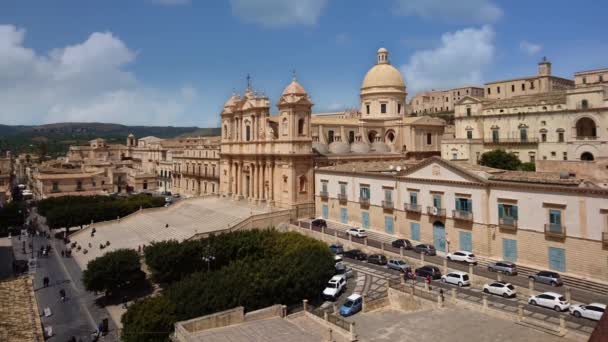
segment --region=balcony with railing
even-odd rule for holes
[[[394,208],[394,202],[391,200],[383,200],[382,202],[382,206],[384,210],[393,210]]]
[[[517,219],[516,219],[512,217],[503,217],[499,218],[499,227],[503,229],[512,230],[516,230],[517,228]]]
[[[348,200],[347,195],[344,193],[338,193],[337,197],[340,204],[346,204]]]
[[[545,224],[544,228],[545,234],[546,237],[563,239],[566,235],[565,226],[561,225],[562,224],[548,223],[550,224]]]
[[[370,205],[370,199],[366,197],[360,197],[359,200],[360,206],[364,208],[368,208]]]
[[[471,222],[473,221],[473,213],[468,211],[458,210],[453,210],[453,219],[462,221]]]
[[[404,210],[407,212],[416,213],[420,213],[421,211],[421,206],[417,204],[405,203],[404,204]]]
[[[327,191],[325,191],[321,190],[319,193],[319,197],[323,200],[327,200],[329,196]]]
[[[574,137],[576,138],[574,139],[579,140],[597,140],[598,138],[598,136],[594,135],[578,135]]]
[[[446,215],[446,209],[438,208],[439,207],[428,206],[427,209],[427,214],[430,216],[441,217],[445,217]]]
[[[530,137],[525,139],[517,138],[510,138],[488,139],[484,139],[484,144],[489,145],[523,145],[538,144],[538,138]]]

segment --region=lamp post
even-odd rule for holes
[[[210,272],[210,265],[213,260],[215,260],[215,256],[212,255],[212,251],[211,246],[209,240],[206,248],[205,255],[203,255],[202,260],[206,262],[207,264],[207,271]]]

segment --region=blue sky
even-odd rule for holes
[[[451,87],[534,74],[538,60],[545,55],[553,62],[554,74],[571,78],[575,71],[608,66],[608,26],[604,18],[608,4],[601,1],[525,1],[461,0],[457,2],[434,0],[213,0],[146,0],[68,1],[0,0],[0,124],[34,124],[65,121],[95,121],[131,124],[216,126],[221,108],[234,89],[243,92],[246,74],[251,74],[253,87],[269,95],[274,104],[295,68],[299,80],[312,96],[315,111],[331,111],[357,106],[360,83],[365,73],[375,61],[375,51],[382,45],[390,50],[392,63],[403,72],[410,96],[421,90]]]

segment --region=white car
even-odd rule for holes
[[[323,291],[323,297],[327,299],[334,300],[339,296],[346,287],[346,275],[334,275],[329,281],[326,286],[326,287]]]
[[[500,281],[496,281],[488,284],[485,284],[483,288],[483,292],[486,293],[498,295],[507,298],[516,296],[516,289],[512,284]]]
[[[604,313],[607,307],[605,304],[597,303],[592,303],[587,305],[579,304],[575,304],[570,306],[569,310],[571,314],[578,318],[587,318],[592,320],[599,321]]]
[[[561,312],[569,309],[570,304],[563,295],[553,292],[546,292],[541,294],[531,296],[528,301],[529,304],[537,306],[541,306],[554,309],[556,311]]]
[[[335,263],[338,263],[343,261],[343,259],[341,255],[337,254],[335,256],[334,254],[334,259]]]
[[[359,228],[352,228],[347,230],[347,234],[352,236],[362,238],[367,237],[367,232],[365,229]]]
[[[477,260],[474,254],[470,252],[466,251],[455,251],[457,252],[449,253],[447,254],[446,258],[451,261],[455,261],[464,262],[471,264],[477,264]]]
[[[460,287],[465,286],[470,286],[470,281],[469,276],[467,273],[459,271],[453,271],[441,277],[442,282],[457,285]]]

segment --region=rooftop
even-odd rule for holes
[[[545,105],[566,104],[566,91],[556,91],[552,92],[530,95],[525,95],[513,97],[506,99],[496,99],[498,100],[486,99],[483,100],[483,109],[495,109],[509,107],[522,107],[540,105]]]
[[[37,304],[33,289],[32,280],[28,277],[22,277],[16,279],[0,282],[0,340],[4,341],[27,342],[34,341],[44,342],[44,337]]]
[[[538,172],[516,171],[505,171],[501,173],[492,175],[488,179],[493,180],[515,182],[561,185],[577,186],[581,184],[584,180],[573,177],[562,178],[562,175],[558,172]]]
[[[350,172],[363,173],[376,174],[384,172],[396,171],[398,167],[402,171],[419,163],[421,161],[401,160],[395,160],[391,161],[360,161],[334,165],[320,168],[322,170],[342,172]]]

